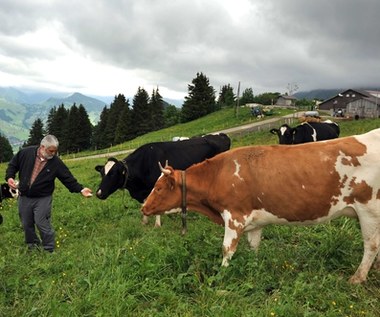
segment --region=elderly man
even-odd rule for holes
[[[58,150],[59,143],[56,137],[52,135],[47,135],[41,141],[39,146],[31,146],[21,149],[10,161],[7,169],[5,178],[9,186],[14,189],[19,188],[18,208],[20,217],[24,231],[26,243],[30,249],[42,246],[45,251],[53,252],[55,245],[55,233],[51,223],[51,218],[52,196],[55,186],[54,185],[55,178],[58,178],[69,191],[75,193],[80,193],[85,197],[92,197],[92,190],[82,186],[74,177],[62,160],[56,155]],[[39,238],[36,233],[36,226],[39,232],[40,236]],[[17,172],[18,174],[19,182],[15,181]]]

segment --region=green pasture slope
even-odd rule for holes
[[[221,248],[224,230],[196,213],[189,214],[187,235],[181,237],[181,223],[179,215],[163,216],[162,228],[153,228],[153,218],[148,226],[142,226],[138,203],[121,190],[105,201],[94,198],[85,199],[76,194],[70,194],[58,181],[54,199],[53,221],[57,238],[57,251],[52,254],[41,252],[26,252],[15,201],[11,200],[4,201],[1,211],[5,221],[0,227],[0,316],[108,316],[211,316],[335,316],[380,316],[380,273],[371,270],[365,285],[351,285],[346,282],[357,268],[362,256],[362,242],[357,222],[342,218],[329,224],[310,227],[271,226],[264,229],[262,244],[257,254],[250,251],[246,239],[242,239],[228,269],[221,267]],[[232,111],[210,115],[204,122],[200,120],[174,128],[173,136],[186,129],[181,135],[192,135],[219,130],[221,123],[237,124]],[[104,157],[99,159],[70,160],[66,162],[80,182],[95,189],[100,179],[93,166],[104,162]],[[342,135],[362,133],[380,126],[380,120],[341,121]],[[233,137],[233,146],[252,144],[273,144],[278,141],[267,131]],[[155,140],[169,131],[165,130],[144,136],[145,140]],[[6,165],[1,164],[0,171],[3,176]],[[248,114],[241,124],[251,120]],[[134,146],[125,143],[120,149]]]

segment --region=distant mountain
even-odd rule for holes
[[[22,92],[14,88],[8,87],[10,88],[0,87],[0,98],[3,99],[7,100],[9,102],[20,103],[24,103],[28,102],[28,96]]]
[[[68,107],[71,107],[74,103],[78,106],[81,104],[85,107],[87,112],[97,112],[97,113],[101,112],[104,107],[106,106],[105,102],[99,100],[91,97],[89,97],[79,93],[75,93],[67,97],[61,98],[52,97],[48,99],[44,102],[41,104],[47,107],[51,107],[58,106],[63,104]]]
[[[379,88],[377,87],[345,87],[347,88],[326,89],[318,89],[307,91],[298,92],[293,95],[298,99],[304,99],[311,100],[316,99],[324,101],[333,97],[344,91],[349,89],[360,90],[379,90]]]
[[[14,149],[28,139],[30,127],[38,117],[45,122],[51,108],[55,106],[65,105],[68,109],[75,103],[78,107],[81,103],[85,108],[93,125],[99,120],[100,114],[104,107],[108,106],[105,102],[92,97],[89,97],[79,93],[74,93],[70,95],[59,93],[32,92],[26,93],[11,87],[0,87],[0,133],[8,138]]]
[[[82,104],[86,110],[92,123],[96,124],[104,107],[110,105],[116,96],[99,97],[95,96],[87,96],[77,92],[70,94],[59,92],[32,91],[28,90],[22,91],[13,87],[0,87],[0,133],[8,138],[14,149],[18,148],[28,138],[30,129],[35,120],[39,118],[45,122],[52,107],[57,107],[63,104],[66,108],[70,108],[74,103],[78,106]],[[170,104],[178,107],[182,106],[183,100],[165,99],[165,106]],[[132,106],[133,101],[133,97],[126,97]]]
[[[303,99],[312,100],[316,99],[321,100],[325,100],[330,98],[336,95],[345,89],[318,89],[314,90],[308,91],[303,91],[295,93],[294,96],[298,99]]]

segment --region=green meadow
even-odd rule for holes
[[[3,201],[1,211],[5,221],[0,227],[0,317],[40,316],[179,316],[266,316],[270,317],[319,316],[380,316],[380,272],[370,271],[367,282],[362,285],[349,285],[348,280],[361,261],[363,246],[358,223],[354,220],[342,218],[327,224],[310,227],[269,226],[264,229],[263,240],[258,253],[250,251],[246,239],[242,239],[228,269],[221,267],[224,228],[191,211],[188,216],[188,234],[181,236],[181,220],[179,215],[162,216],[162,228],[154,228],[154,219],[147,225],[141,225],[140,204],[129,197],[128,192],[120,190],[104,201],[93,198],[86,199],[77,194],[72,194],[57,181],[53,204],[53,224],[56,231],[57,249],[53,254],[27,250],[24,243],[15,200]],[[237,119],[233,109],[221,111],[190,123],[155,132],[107,151],[130,149],[147,142],[165,140],[178,135],[199,135],[254,121],[247,110],[242,109]],[[95,191],[101,179],[94,167],[105,162],[105,158],[73,160],[63,157],[78,180]],[[232,147],[253,144],[276,144],[278,139],[267,131],[259,131],[232,137]],[[380,126],[380,119],[340,122],[342,136],[363,133]],[[0,172],[4,177],[6,164],[0,164]],[[84,156],[95,153],[80,153]]]

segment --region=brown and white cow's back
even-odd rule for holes
[[[351,283],[359,283],[365,280],[368,272],[377,254],[375,268],[380,269],[380,128],[362,135],[299,145],[254,146],[237,148],[226,152],[186,170],[186,200],[188,209],[197,211],[207,216],[214,221],[225,225],[225,234],[223,244],[223,265],[227,265],[235,251],[241,235],[246,231],[252,248],[257,249],[260,243],[262,226],[270,224],[308,225],[322,223],[343,215],[359,218],[364,242],[364,253],[362,261],[356,272],[351,278]],[[182,174],[168,167],[164,171],[165,176],[160,177],[142,209],[145,215],[157,214],[181,205],[182,197]]]

